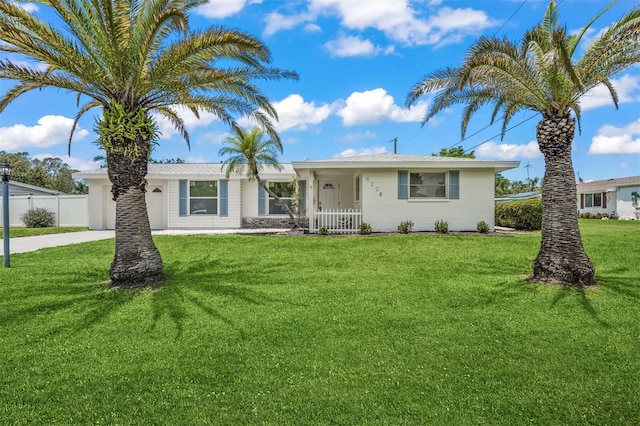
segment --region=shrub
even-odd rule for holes
[[[36,209],[31,209],[24,213],[20,218],[26,227],[32,228],[36,228],[53,227],[55,224],[55,213],[47,210],[44,208],[34,208]]]
[[[480,221],[477,225],[477,231],[480,233],[485,233],[485,234],[489,232],[489,225],[484,221]]]
[[[328,235],[329,233],[328,229],[324,226],[319,229],[319,234],[322,235]]]
[[[533,199],[513,201],[495,204],[495,217],[496,225],[522,230],[540,230],[542,222],[542,201],[538,198]]]
[[[443,220],[439,220],[435,222],[434,228],[435,232],[445,234],[449,232],[448,227],[448,222],[447,222]]]
[[[359,234],[364,235],[371,234],[372,230],[371,225],[367,223],[364,222],[360,224],[358,232]]]
[[[406,220],[408,221],[403,221],[398,225],[397,229],[399,233],[407,234],[412,231],[412,230],[414,223],[412,220]]]

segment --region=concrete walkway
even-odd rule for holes
[[[44,248],[68,245],[92,241],[102,240],[111,238],[115,238],[115,231],[84,231],[80,232],[74,232],[34,236],[10,238],[10,250],[11,254],[35,251]],[[4,245],[0,245],[0,255],[4,255]]]
[[[44,248],[76,244],[86,242],[115,238],[115,231],[111,230],[105,231],[91,231],[73,232],[24,237],[10,238],[10,252],[13,254],[34,251]],[[170,230],[152,231],[153,235],[175,235],[212,234],[266,234],[285,233],[289,231],[288,229],[232,229],[228,230]],[[4,246],[0,241],[0,256],[4,255]]]

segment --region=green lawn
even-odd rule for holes
[[[10,227],[9,232],[10,238],[22,237],[29,236],[62,233],[73,232],[86,231],[89,229],[86,227],[53,227],[37,228],[15,227]],[[4,232],[0,227],[0,238],[3,238]]]
[[[526,284],[525,280],[539,244],[539,233],[502,237],[434,235],[346,237],[228,236],[155,237],[166,263],[167,284],[152,290],[112,291],[107,288],[107,272],[113,252],[113,240],[12,255],[12,268],[0,270],[0,424],[237,424],[300,425],[311,424],[574,425],[635,425],[640,423],[640,222],[582,221],[585,248],[597,266],[598,291]]]

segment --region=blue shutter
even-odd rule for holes
[[[459,199],[459,171],[449,171],[449,199]]]
[[[188,180],[179,180],[179,216],[184,217],[188,215],[188,211],[187,207],[188,203]]]
[[[228,180],[219,180],[219,216],[228,217]]]
[[[409,199],[409,175],[408,171],[398,171],[398,199]]]
[[[299,212],[300,216],[305,216],[306,214],[306,181],[304,180],[299,180],[298,183],[299,202],[300,202],[299,208]]]
[[[258,215],[261,216],[265,216],[266,214],[266,208],[267,192],[261,187],[263,186],[259,186],[258,193]]]

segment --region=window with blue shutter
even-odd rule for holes
[[[265,216],[266,214],[266,207],[267,193],[262,186],[259,186],[258,191],[258,215],[261,216]]]
[[[449,199],[459,199],[459,171],[449,171]]]
[[[304,180],[299,180],[298,182],[298,186],[299,204],[300,202],[299,209],[299,215],[301,216],[305,216],[306,214],[306,181]]]
[[[179,217],[187,217],[188,193],[188,180],[179,180]]]
[[[219,216],[228,217],[228,180],[219,180]]]
[[[409,199],[409,175],[408,171],[398,171],[398,199]]]

